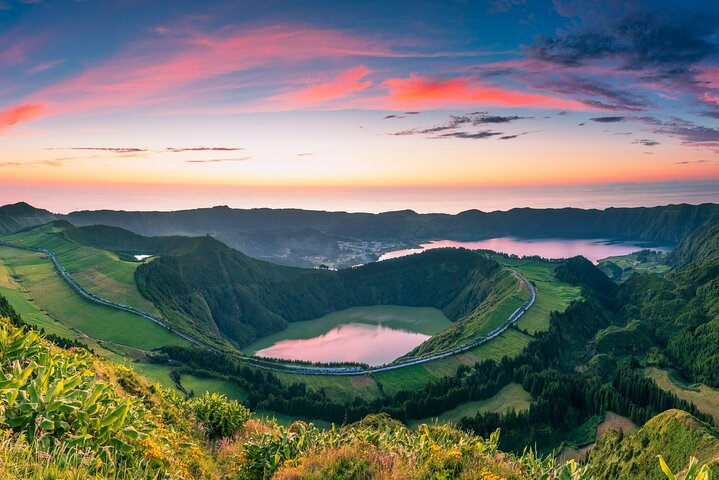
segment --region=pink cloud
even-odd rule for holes
[[[389,90],[389,95],[381,99],[390,108],[398,109],[419,108],[439,108],[462,107],[467,105],[501,107],[552,108],[575,110],[589,110],[588,106],[575,100],[535,93],[528,93],[510,90],[488,84],[466,77],[447,79],[424,77],[412,75],[410,77],[388,79],[381,84]]]
[[[350,69],[342,73],[331,81],[308,86],[308,87],[275,97],[275,99],[269,101],[269,103],[276,101],[285,109],[292,109],[315,106],[330,101],[346,97],[354,93],[362,91],[371,86],[371,81],[367,80],[361,81],[366,77],[369,72],[365,66]]]
[[[205,92],[213,90],[213,85],[226,84],[228,76],[237,75],[262,66],[281,65],[285,68],[297,67],[308,61],[356,56],[389,56],[392,52],[377,40],[363,38],[335,30],[277,26],[243,31],[233,27],[211,33],[163,28],[160,36],[134,47],[112,59],[89,69],[76,76],[39,90],[22,100],[20,104],[41,103],[49,105],[42,113],[48,115],[162,105],[174,107],[190,104]],[[361,67],[347,72],[327,85],[317,85],[297,94],[296,101],[308,103],[341,96],[343,89],[360,89],[370,85],[366,82],[359,82],[366,72]]]
[[[0,112],[0,130],[4,128],[12,126],[23,121],[29,121],[42,115],[46,109],[46,106],[42,104],[25,104],[17,106],[1,111]]]

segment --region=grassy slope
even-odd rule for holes
[[[510,383],[504,387],[496,394],[493,397],[483,400],[467,402],[447,411],[436,417],[417,420],[409,422],[409,426],[413,427],[425,423],[452,423],[456,424],[464,417],[473,417],[477,412],[484,413],[490,412],[503,413],[514,409],[517,413],[528,410],[532,399],[530,394],[524,390],[521,385],[514,383]]]
[[[653,480],[662,480],[666,479],[655,460],[660,453],[674,472],[687,468],[689,457],[695,456],[701,464],[707,463],[712,465],[714,474],[719,473],[719,432],[685,412],[677,410],[668,410],[651,419],[636,433],[621,436],[615,432],[609,432],[602,437],[590,453],[590,462],[595,468],[596,478],[639,478]]]
[[[693,385],[689,385],[679,377],[676,372],[669,370],[664,370],[654,367],[649,367],[644,370],[645,374],[653,379],[659,387],[674,394],[680,398],[693,403],[702,412],[711,415],[714,419],[715,424],[719,424],[719,390],[707,386],[703,384]]]
[[[392,394],[405,389],[419,389],[431,378],[437,378],[454,374],[459,365],[471,365],[483,359],[501,360],[504,356],[512,357],[519,354],[531,340],[530,336],[510,328],[498,337],[465,353],[428,363],[391,371],[383,372],[373,375],[376,380],[381,382],[385,393]],[[571,286],[554,278],[554,264],[538,260],[518,260],[497,255],[493,258],[501,263],[520,272],[535,286],[538,295],[532,308],[523,315],[517,323],[518,327],[531,333],[548,329],[550,311],[564,311],[572,300],[581,299],[580,288]],[[503,305],[489,314],[495,316],[504,315],[504,321],[514,309],[523,302],[517,302],[518,295],[507,298],[507,305]]]
[[[356,307],[331,313],[317,319],[290,323],[285,330],[265,337],[244,348],[243,352],[250,354],[283,340],[292,339],[306,339],[322,335],[340,325],[351,323],[381,324],[388,327],[420,333],[427,335],[432,335],[451,325],[451,323],[442,312],[436,309],[427,307],[411,307],[387,305],[376,305],[378,306]]]
[[[158,315],[159,313],[155,306],[141,295],[134,280],[134,272],[141,263],[122,261],[115,253],[105,250],[80,245],[62,236],[62,228],[50,224],[45,226],[5,237],[6,241],[22,245],[45,248],[53,252],[76,281],[87,290],[103,298],[119,303],[131,306]]]
[[[57,319],[72,329],[76,329],[96,339],[105,340],[141,349],[152,349],[163,345],[174,344],[187,345],[186,341],[168,331],[162,327],[138,316],[93,303],[84,299],[67,285],[57,274],[51,262],[42,254],[6,247],[0,247],[0,262],[20,279],[19,282],[27,295],[39,309],[47,312],[49,316]]]

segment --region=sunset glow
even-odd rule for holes
[[[68,209],[63,192],[108,192],[100,208],[142,208],[126,199],[135,190],[192,191],[198,207],[208,203],[218,189],[236,192],[225,204],[262,207],[271,203],[251,193],[262,191],[289,198],[302,188],[335,196],[337,190],[399,187],[436,193],[448,188],[458,189],[691,181],[719,184],[719,69],[717,53],[717,7],[674,2],[615,4],[584,2],[579,9],[570,2],[392,2],[372,2],[331,7],[321,2],[262,5],[250,2],[19,2],[0,2],[0,204],[24,200],[23,192],[48,191],[38,207]],[[163,208],[148,195],[144,209]],[[345,207],[334,201],[333,207],[363,209],[359,200]],[[437,199],[437,210],[454,210]]]

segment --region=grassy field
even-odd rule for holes
[[[56,319],[72,329],[79,331],[99,340],[104,340],[140,349],[147,350],[170,344],[187,345],[188,342],[149,320],[86,300],[68,286],[56,272],[51,261],[42,254],[8,247],[0,247],[0,261],[11,274],[27,298],[40,310],[46,312],[49,317]]]
[[[42,227],[5,237],[6,241],[17,244],[48,249],[56,255],[64,267],[83,288],[101,297],[117,303],[128,305],[158,315],[159,313],[154,305],[142,296],[137,288],[134,278],[134,272],[141,262],[129,262],[121,260],[115,253],[95,248],[82,246],[61,236],[62,229],[51,225],[47,225]]]
[[[382,325],[387,327],[429,335],[433,335],[452,324],[440,310],[426,307],[412,307],[388,305],[356,307],[340,311],[333,312],[320,318],[306,321],[290,323],[285,330],[265,337],[244,348],[243,351],[248,354],[252,354],[259,350],[266,348],[282,340],[289,340],[313,338],[324,334],[338,326],[350,323],[363,323],[373,325]]]
[[[666,391],[670,392],[682,399],[693,403],[702,412],[712,416],[715,423],[719,423],[719,390],[710,387],[703,384],[689,385],[673,370],[664,370],[654,367],[649,367],[644,370],[645,375],[653,379],[659,387]]]
[[[305,383],[310,389],[324,389],[327,395],[334,400],[346,400],[356,396],[369,400],[379,397],[382,393],[379,389],[375,380],[370,376],[365,375],[361,376],[335,376],[313,375],[300,375],[272,372],[284,382],[288,383],[299,382]]]
[[[457,424],[464,417],[473,417],[478,413],[486,413],[490,412],[501,413],[510,412],[513,408],[517,413],[527,411],[532,400],[531,395],[523,389],[521,385],[514,383],[510,383],[504,387],[492,397],[482,400],[467,402],[459,405],[453,409],[443,412],[440,416],[416,420],[408,422],[408,426],[413,427],[423,423],[450,423]]]
[[[571,301],[581,299],[581,289],[557,280],[554,276],[554,264],[539,260],[527,260],[513,259],[501,256],[494,256],[496,260],[504,265],[517,270],[523,275],[535,286],[537,297],[534,304],[520,319],[517,323],[518,327],[532,334],[538,331],[547,330],[549,323],[549,314],[553,311],[564,311]]]
[[[192,391],[196,395],[200,395],[206,392],[215,392],[223,394],[232,399],[243,401],[247,399],[247,393],[241,387],[230,381],[216,378],[202,377],[192,375],[182,374],[180,383],[188,392]],[[177,387],[170,377],[169,373],[173,367],[165,365],[153,364],[137,362],[124,362],[138,373],[149,379],[150,381],[158,383],[164,387],[175,390]]]

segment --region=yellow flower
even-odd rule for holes
[[[507,480],[503,477],[500,477],[491,472],[487,470],[483,470],[481,474],[481,480]]]
[[[457,450],[453,450],[448,453],[449,456],[457,459],[461,459],[462,457],[462,452]]]
[[[438,445],[434,444],[430,447],[433,452],[437,452],[441,450],[441,447]]]

